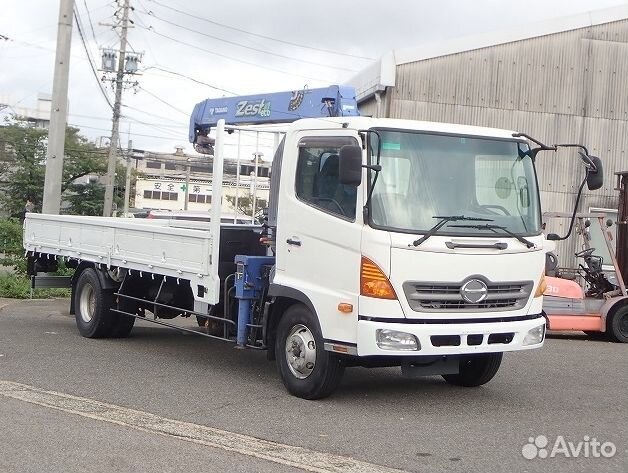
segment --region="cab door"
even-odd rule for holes
[[[311,134],[302,134],[295,137],[296,159],[286,152],[290,143],[286,142],[281,173],[281,189],[277,214],[276,269],[274,283],[297,291],[310,301],[321,325],[324,339],[355,343],[359,288],[359,278],[361,255],[360,251],[362,224],[361,208],[363,199],[357,188],[340,184],[339,177],[340,148],[345,145],[358,145],[357,139],[351,135],[338,136],[337,131],[312,131]],[[340,303],[353,304],[353,313],[343,313],[337,309]]]

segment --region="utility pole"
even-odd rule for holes
[[[126,172],[125,185],[124,204],[123,217],[128,217],[129,207],[130,193],[131,171],[132,142],[132,140],[128,140],[128,147],[126,159]]]
[[[103,216],[108,217],[112,215],[113,197],[116,163],[117,154],[119,143],[119,125],[122,95],[124,85],[125,63],[130,4],[130,0],[124,0],[123,13],[121,28],[120,47],[117,72],[115,84],[115,98],[112,123],[112,131],[108,161],[108,170],[106,178],[105,197],[103,211]]]
[[[59,214],[60,210],[66,122],[67,116],[69,70],[73,20],[74,0],[60,0],[58,30],[54,74],[53,90],[47,153],[42,212],[49,214]]]
[[[184,206],[184,210],[188,210],[189,195],[190,177],[191,171],[190,158],[187,158],[186,163],[186,172],[185,183]]]

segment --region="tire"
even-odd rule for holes
[[[109,290],[103,290],[98,276],[96,272],[93,268],[88,268],[83,271],[79,277],[76,285],[74,294],[75,312],[75,317],[78,329],[82,336],[88,338],[101,338],[110,336],[112,332],[112,328],[116,320],[115,313],[110,311],[113,304],[113,291]]]
[[[495,376],[498,371],[502,361],[503,353],[490,353],[484,354],[460,356],[459,373],[454,375],[442,375],[447,383],[454,385],[466,387],[477,387],[487,383]]]
[[[112,317],[112,324],[110,336],[116,338],[125,338],[129,336],[135,323],[136,318],[120,313],[111,313]],[[118,309],[133,314],[137,314],[137,302],[120,298],[118,298]]]
[[[617,310],[612,314],[607,322],[607,334],[613,341],[623,343],[628,343],[628,306],[623,306]]]
[[[313,314],[304,305],[298,304],[289,307],[283,315],[278,325],[275,346],[275,352],[279,373],[286,389],[293,395],[297,397],[310,400],[319,399],[329,396],[337,387],[344,372],[344,367],[340,359],[332,353],[326,351],[318,322]]]
[[[608,333],[604,332],[594,331],[584,331],[584,332],[590,339],[595,340],[607,340],[608,338]]]

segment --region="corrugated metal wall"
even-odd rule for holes
[[[391,117],[457,123],[511,129],[527,133],[549,144],[560,142],[585,144],[591,153],[602,157],[605,168],[605,184],[602,189],[585,195],[580,206],[580,211],[588,211],[589,207],[617,208],[618,200],[614,185],[614,172],[628,169],[628,20],[615,22],[397,66],[396,87],[387,91]],[[577,187],[584,172],[576,153],[563,152],[539,154],[538,164],[543,210],[568,212],[573,209]],[[576,239],[561,246],[559,255],[564,262],[576,248]],[[562,234],[568,223],[548,223],[548,229]],[[373,101],[366,106],[369,110],[375,106]]]

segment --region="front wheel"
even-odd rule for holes
[[[338,357],[324,349],[324,343],[318,323],[314,315],[304,306],[299,304],[291,306],[283,315],[278,326],[275,347],[275,352],[279,373],[286,388],[291,394],[304,399],[319,399],[329,396],[337,387],[344,372],[344,366]]]
[[[622,343],[628,343],[628,306],[624,306],[615,311],[610,317],[607,323],[607,333],[612,339],[614,341]]]
[[[461,356],[459,364],[459,374],[442,375],[447,383],[459,386],[470,387],[476,387],[487,383],[495,376],[499,369],[503,357],[503,353],[490,353],[484,354],[465,355]]]

